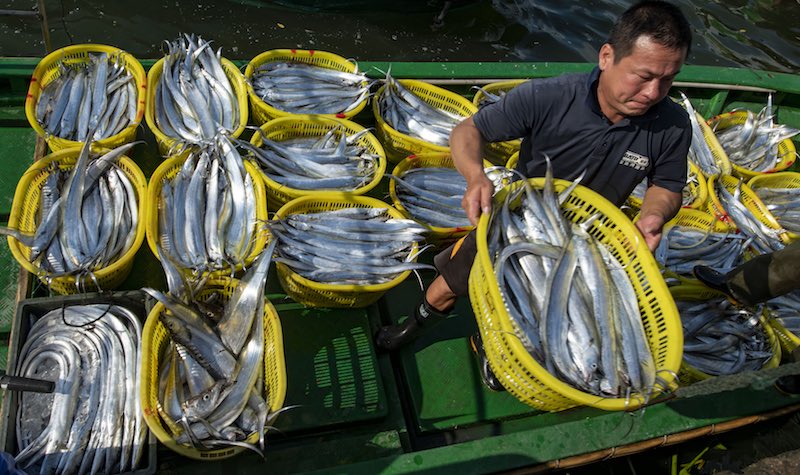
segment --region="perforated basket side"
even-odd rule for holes
[[[76,276],[65,276],[53,277],[29,261],[30,249],[15,239],[8,237],[9,247],[13,256],[24,269],[35,275],[55,292],[63,295],[100,290],[113,290],[121,284],[132,270],[135,255],[142,243],[145,235],[144,217],[147,204],[146,193],[146,180],[141,170],[132,160],[124,156],[119,159],[118,165],[134,187],[137,200],[137,224],[134,240],[130,248],[115,261],[107,266],[93,271],[93,276],[85,275],[77,279],[80,285],[76,281]],[[63,170],[71,170],[74,166],[80,151],[78,147],[55,152],[33,163],[23,175],[17,185],[9,219],[9,227],[28,233],[35,232],[39,219],[38,215],[42,187],[49,173],[48,167],[53,163]],[[105,153],[109,150],[92,147],[92,154]]]
[[[389,180],[389,193],[394,207],[406,217],[414,220],[429,229],[430,234],[428,241],[434,243],[438,246],[448,244],[462,237],[474,229],[474,226],[458,227],[445,227],[433,226],[420,220],[415,218],[404,208],[402,203],[397,194],[397,188],[395,180]],[[424,153],[426,154],[412,155],[408,156],[397,164],[392,172],[392,176],[397,176],[402,178],[405,173],[412,169],[429,167],[436,168],[448,168],[455,169],[451,156],[447,153]]]
[[[757,176],[761,176],[765,174],[783,171],[792,166],[796,158],[796,149],[791,139],[787,139],[778,144],[777,159],[775,166],[768,170],[762,172],[758,172],[742,167],[731,161],[732,173],[747,180]],[[733,111],[713,117],[708,120],[708,125],[713,131],[720,130],[745,123],[747,119],[747,112],[743,111]]]
[[[352,121],[343,119],[326,117],[319,115],[291,115],[271,120],[261,125],[258,132],[254,133],[250,141],[255,146],[260,148],[263,144],[262,132],[269,140],[280,142],[296,138],[321,137],[332,130],[338,130],[337,134],[351,135],[365,131],[364,127]],[[355,144],[364,148],[368,154],[378,155],[377,167],[373,176],[369,182],[351,191],[345,192],[355,195],[362,195],[367,193],[377,186],[385,174],[386,166],[386,154],[379,140],[369,131],[360,136]],[[293,199],[305,196],[314,196],[321,193],[326,193],[335,190],[306,190],[296,189],[280,184],[264,173],[263,169],[259,169],[259,174],[265,186],[267,197],[271,205],[282,206]]]
[[[740,198],[748,210],[750,210],[757,219],[766,226],[775,230],[781,230],[783,229],[763,202],[747,184],[743,182],[741,183]],[[741,179],[728,175],[717,177],[712,177],[708,179],[709,201],[709,211],[716,214],[719,218],[735,226],[721,202],[715,187],[718,181],[733,195]],[[781,241],[787,244],[790,239],[788,234],[784,231],[779,234]]]
[[[664,389],[655,387],[652,395],[633,395],[629,398],[605,398],[577,390],[549,373],[530,355],[515,335],[513,325],[503,302],[488,252],[486,240],[489,218],[483,215],[476,232],[478,252],[475,265],[481,272],[472,272],[470,283],[473,309],[478,317],[482,335],[489,339],[492,350],[486,350],[492,368],[502,369],[498,375],[509,390],[525,403],[544,410],[555,411],[582,404],[606,410],[619,410],[634,409]],[[652,256],[640,243],[641,237],[632,224],[619,210],[596,193],[579,185],[570,195],[562,207],[566,218],[575,223],[581,223],[596,215],[600,216],[591,223],[588,232],[598,239],[620,262],[628,263],[625,268],[636,293],[644,330],[658,374],[668,386],[674,385],[673,376],[679,368],[682,351],[682,334],[676,308]],[[499,192],[495,202],[501,202],[506,193],[522,184],[518,182]],[[564,190],[570,183],[563,180],[555,180],[556,193]],[[540,188],[544,182],[543,178],[528,180],[532,185]]]
[[[279,282],[286,293],[296,301],[310,307],[327,307],[336,308],[351,307],[355,308],[367,306],[382,296],[385,292],[399,284],[408,277],[411,271],[405,271],[386,283],[365,285],[320,283],[304,278],[281,263],[277,263]],[[403,214],[386,203],[375,198],[328,192],[317,195],[297,198],[287,203],[277,211],[273,219],[279,220],[291,215],[335,210],[346,208],[385,208],[387,213],[393,218],[404,219]],[[411,254],[416,255],[418,248],[416,242],[412,247]]]
[[[399,132],[391,127],[381,116],[379,103],[386,88],[384,84],[377,92],[372,102],[373,115],[377,124],[376,133],[386,151],[387,158],[391,163],[396,163],[409,155],[430,152],[449,153],[449,147],[434,144]],[[466,118],[475,113],[477,109],[470,101],[459,95],[445,89],[418,80],[398,80],[400,84],[429,104],[435,107]]]
[[[142,365],[140,389],[140,395],[144,417],[149,428],[162,444],[180,455],[199,460],[218,460],[232,457],[246,449],[237,446],[218,449],[201,450],[178,444],[174,437],[179,427],[175,424],[162,419],[158,394],[160,360],[163,356],[170,340],[167,331],[158,317],[165,309],[162,303],[157,303],[150,312],[144,326],[142,338]],[[281,328],[277,312],[272,304],[265,297],[265,305],[263,314],[265,347],[263,362],[264,366],[264,393],[270,412],[275,412],[283,406],[286,390],[286,375]],[[209,281],[198,297],[202,298],[213,293],[219,294],[224,302],[228,301],[239,281],[231,279],[217,279]],[[255,432],[246,440],[250,443],[257,443],[259,435]]]
[[[701,285],[680,285],[669,288],[671,294],[676,301],[696,301],[723,300],[728,298],[720,292]],[[780,364],[781,354],[781,346],[779,338],[768,320],[763,310],[759,318],[759,322],[765,333],[770,344],[773,355],[764,365],[761,369],[767,369],[776,367]],[[695,382],[711,378],[714,376],[701,371],[684,361],[682,361],[678,377],[682,385],[686,385]]]
[[[147,92],[145,114],[145,120],[148,127],[154,135],[158,144],[160,154],[165,157],[170,156],[174,151],[180,142],[179,138],[166,135],[160,128],[156,120],[156,94],[164,66],[165,58],[161,58],[150,68],[147,74]],[[225,58],[220,58],[222,68],[231,85],[236,96],[239,120],[235,130],[231,131],[228,137],[238,138],[243,132],[248,120],[248,101],[247,88],[243,76],[235,64]]]
[[[65,47],[56,50],[44,57],[34,69],[25,102],[25,112],[28,122],[38,135],[45,138],[50,148],[53,152],[81,146],[81,142],[66,139],[47,134],[36,118],[36,106],[41,95],[42,89],[61,75],[60,63],[88,63],[91,53],[107,53],[111,62],[120,58],[126,70],[133,78],[135,82],[137,108],[135,120],[124,129],[115,135],[95,141],[95,146],[112,149],[134,140],[145,110],[145,101],[147,84],[145,71],[140,62],[132,55],[118,48],[100,44],[82,44]]]
[[[800,188],[800,173],[784,171],[774,173],[757,175],[751,178],[747,184],[757,196],[758,189],[763,188],[780,188],[795,189]],[[800,239],[800,234],[790,231],[786,231],[786,237],[788,242]],[[767,210],[768,211],[779,225],[778,217]]]
[[[159,214],[164,206],[161,200],[161,189],[165,180],[172,180],[179,172],[188,155],[184,153],[167,159],[159,165],[153,173],[147,186],[147,209],[144,217],[147,242],[152,254],[158,258],[159,234]],[[264,185],[257,167],[249,161],[244,161],[245,172],[251,177],[254,191],[257,222],[264,222],[268,220],[268,210]],[[269,233],[256,231],[252,239],[251,249],[244,262],[246,266],[254,261],[265,247]],[[221,270],[211,272],[210,275],[224,275],[230,272],[229,267]],[[236,273],[242,270],[242,264],[236,264],[235,269]],[[188,273],[192,270],[183,269]]]
[[[252,86],[251,79],[259,66],[271,62],[298,62],[329,69],[351,73],[357,72],[358,68],[356,63],[331,52],[312,50],[290,49],[277,49],[264,52],[256,56],[248,63],[244,74],[254,122],[258,125],[262,125],[270,120],[281,117],[287,117],[296,115],[269,105],[258,96]],[[350,111],[333,114],[319,114],[323,117],[338,118],[349,118],[353,117],[363,110],[367,103],[365,99]],[[366,86],[367,82],[365,80],[362,85]]]

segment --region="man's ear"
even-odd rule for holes
[[[614,58],[614,51],[613,47],[609,43],[605,43],[601,48],[598,55],[598,66],[601,71],[606,69],[609,65],[613,64]]]

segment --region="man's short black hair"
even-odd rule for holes
[[[611,30],[608,42],[614,49],[615,62],[631,54],[636,41],[642,36],[646,36],[658,44],[671,49],[686,49],[686,56],[688,57],[692,40],[691,29],[687,20],[679,8],[665,1],[647,0],[634,5],[624,12],[614,25]]]

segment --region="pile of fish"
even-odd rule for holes
[[[396,195],[403,207],[415,220],[429,226],[448,228],[468,227],[472,226],[467,217],[461,205],[466,184],[464,177],[453,167],[425,167],[409,168],[401,176],[389,175],[395,181]],[[513,172],[504,167],[494,166],[485,169],[485,173],[495,186],[495,191],[503,188],[512,177]]]
[[[796,135],[800,130],[788,126],[773,123],[774,116],[771,111],[771,96],[770,94],[768,105],[757,114],[748,110],[742,111],[747,115],[744,123],[732,126],[719,130],[714,130],[717,138],[729,157],[730,161],[738,166],[754,172],[765,172],[774,169],[778,163],[778,144]]]
[[[263,455],[265,430],[270,416],[268,403],[264,396],[264,289],[275,243],[271,242],[237,285],[227,302],[222,302],[218,293],[210,292],[211,298],[204,300],[196,299],[188,292],[179,291],[172,283],[168,295],[151,288],[142,289],[163,304],[166,310],[158,316],[169,337],[165,350],[159,357],[159,367],[146,369],[159,372],[158,401],[159,414],[167,429],[178,443],[201,450],[232,446],[245,447]],[[174,274],[168,273],[168,281],[175,283]],[[260,442],[257,446],[252,443],[256,438]]]
[[[507,94],[508,90],[499,90],[495,93],[490,92],[483,88],[477,86],[473,88],[477,90],[483,94],[479,103],[478,102],[478,107],[482,107],[499,101]]]
[[[369,98],[370,83],[365,73],[355,72],[351,73],[300,62],[266,62],[258,66],[250,79],[255,94],[270,106],[283,111],[296,114],[345,114],[355,109]]]
[[[91,142],[85,142],[71,171],[67,172],[54,165],[43,183],[39,208],[39,220],[34,235],[7,228],[0,228],[0,233],[9,234],[31,250],[29,260],[44,271],[48,279],[69,275],[76,275],[76,286],[87,276],[91,277],[94,270],[106,267],[120,258],[132,247],[136,234],[140,204],[134,187],[127,175],[115,163],[139,142],[121,146],[97,158],[91,158],[90,148]]]
[[[162,181],[158,205],[159,253],[183,267],[201,272],[217,270],[242,265],[245,259],[252,251],[256,238],[256,197],[251,175],[247,173],[241,156],[236,148],[226,136],[218,135],[212,145],[190,152],[177,174],[170,180]]]
[[[366,285],[389,282],[405,271],[419,269],[434,269],[430,265],[413,262],[416,257],[414,244],[423,240],[427,229],[411,220],[393,218],[388,215],[386,208],[369,208],[349,207],[336,210],[301,214],[292,214],[270,225],[270,230],[279,242],[274,260],[285,264],[302,277],[319,283]]]
[[[300,138],[284,141],[271,141],[259,128],[262,140],[262,147],[256,147],[243,140],[238,143],[250,151],[266,175],[274,181],[289,188],[303,190],[323,190],[352,191],[362,187],[373,180],[379,168],[381,158],[357,142],[369,131],[365,130],[349,135],[340,128],[334,128],[322,136]]]
[[[141,334],[140,319],[125,307],[107,304],[67,306],[50,311],[34,322],[20,353],[17,376],[56,381],[53,394],[21,393],[16,416],[16,434],[19,450],[15,458],[18,465],[30,473],[84,474],[132,472],[137,468],[143,452],[147,432],[139,397]]]
[[[239,102],[235,91],[223,68],[221,60],[221,51],[213,52],[209,42],[193,35],[186,35],[168,44],[168,52],[164,59],[162,73],[158,80],[155,93],[154,113],[156,124],[163,133],[181,143],[192,144],[205,144],[211,142],[215,136],[221,133],[230,133],[238,127],[240,119]]]
[[[690,206],[697,198],[692,185],[697,186],[700,179],[706,179],[703,177],[699,177],[692,168],[688,168],[686,186],[683,187],[682,192],[682,201],[681,206],[686,207]],[[630,196],[637,198],[642,202],[649,185],[647,176],[645,177],[633,190]]]
[[[377,97],[379,113],[383,119],[390,127],[399,132],[439,146],[448,146],[450,134],[454,127],[466,118],[459,115],[433,106],[406,88],[387,73],[385,86],[382,94]]]
[[[741,179],[732,194],[720,180],[714,180],[714,190],[724,210],[742,234],[750,238],[753,246],[757,253],[762,254],[782,249],[784,245],[779,237],[781,233],[786,232],[782,229],[772,229],[761,222],[758,218],[744,203],[741,199],[742,189]]]
[[[106,53],[90,53],[86,63],[63,62],[59,64],[59,75],[44,86],[38,99],[35,110],[36,118],[47,134],[66,139],[80,142],[107,138],[117,134],[136,121],[138,103],[136,85],[133,77],[118,56],[116,60],[111,60]]]
[[[549,169],[541,194],[527,183],[508,195],[503,203],[495,203],[487,241],[489,254],[503,299],[519,338],[531,355],[552,375],[580,390],[603,397],[626,397],[632,394],[650,395],[657,381],[656,368],[643,327],[636,293],[623,267],[629,263],[620,263],[587,231],[597,216],[590,217],[581,225],[574,225],[562,215],[560,204],[572,192],[571,187],[557,196],[554,191],[551,173]],[[521,193],[521,203],[512,209],[511,203],[516,203]]]
[[[699,229],[695,227],[676,225],[670,227],[664,234],[654,254],[655,259],[668,270],[682,276],[693,277],[693,267],[697,265],[706,265],[723,272],[729,271],[743,262],[743,254],[749,243],[750,239],[741,234],[720,232]]]
[[[703,174],[707,177],[721,175],[730,175],[732,170],[730,166],[730,160],[726,157],[715,157],[704,136],[702,127],[700,123],[702,117],[696,112],[688,98],[682,92],[683,105],[687,111],[690,121],[692,133],[692,139],[688,155],[688,160],[700,169]]]
[[[779,297],[769,300],[766,304],[770,317],[775,319],[787,330],[791,332],[795,335],[800,335],[800,292],[794,291]]]
[[[409,169],[401,176],[390,176],[395,182],[397,198],[413,219],[431,226],[451,228],[472,226],[461,204],[466,186],[466,181],[456,169],[445,167],[420,167]]]
[[[680,314],[684,333],[684,361],[697,370],[713,376],[732,374],[750,370],[760,370],[774,355],[772,344],[759,319],[759,315],[751,310],[735,306],[727,299],[720,298],[704,301],[687,301],[675,299]]]
[[[762,186],[752,187],[755,193],[764,203],[769,211],[783,228],[793,233],[800,234],[800,188]]]

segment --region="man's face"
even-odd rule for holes
[[[686,49],[671,49],[658,44],[645,35],[636,41],[630,54],[616,62],[614,48],[608,44],[604,44],[599,53],[599,66],[602,72],[598,84],[598,99],[603,113],[611,122],[616,122],[625,117],[642,115],[651,107],[663,99],[667,94],[685,59]]]

